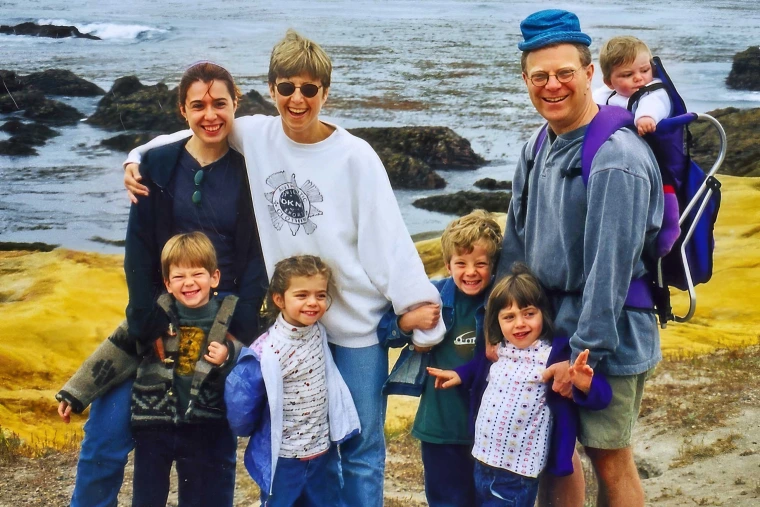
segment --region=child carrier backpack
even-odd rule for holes
[[[630,98],[627,109],[615,106],[600,105],[600,111],[589,124],[584,137],[581,155],[583,185],[587,185],[593,159],[600,147],[615,132],[621,128],[631,128],[635,131],[634,117],[630,110],[644,93],[663,88],[667,91],[672,104],[671,115],[657,125],[656,131],[644,136],[658,162],[666,195],[663,225],[657,244],[665,244],[655,259],[645,259],[649,272],[655,274],[632,280],[625,303],[629,307],[656,311],[661,327],[665,328],[668,321],[685,322],[692,317],[696,309],[696,285],[707,282],[712,276],[714,241],[714,227],[720,203],[720,183],[714,176],[725,158],[726,148],[726,135],[720,123],[708,114],[687,113],[685,104],[663,67],[659,57],[653,57],[653,68],[656,77],[662,81],[643,88]],[[711,169],[706,173],[692,160],[689,151],[693,141],[687,125],[697,120],[709,121],[718,131],[720,140],[719,155]],[[674,315],[671,307],[669,286],[689,293],[689,310],[683,317]],[[539,133],[533,149],[533,160],[546,138],[548,124]],[[671,239],[662,237],[667,220],[672,222],[676,232]],[[528,177],[527,173],[520,216],[524,219]],[[533,166],[532,159],[528,164],[528,175]]]

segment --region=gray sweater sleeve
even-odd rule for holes
[[[587,189],[588,206],[586,215],[583,257],[585,284],[582,299],[582,309],[576,333],[570,339],[573,360],[586,348],[591,350],[589,364],[593,367],[606,356],[617,353],[620,339],[618,324],[631,280],[644,274],[645,270],[641,254],[650,250],[660,226],[663,206],[661,191],[662,182],[654,155],[645,143],[634,133],[626,129],[616,132],[598,152],[593,162]]]

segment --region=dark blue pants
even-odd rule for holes
[[[534,507],[537,496],[539,479],[535,478],[522,476],[503,469],[495,468],[476,461],[475,466],[475,481],[477,493],[477,499],[476,506],[481,507],[502,507],[506,506],[525,507]]]
[[[169,491],[171,466],[175,461],[179,482],[179,504],[183,507],[231,507],[233,503],[235,476],[235,465],[237,441],[225,421],[221,423],[147,427],[134,429],[135,452],[134,457],[133,507],[165,507]]]
[[[471,507],[475,505],[474,460],[471,454],[472,445],[446,444],[437,444],[425,442],[421,442],[421,452],[424,471],[425,492],[429,507]]]
[[[262,505],[268,507],[321,507],[340,506],[340,479],[335,467],[329,465],[334,456],[328,452],[309,460],[302,460],[294,458],[278,458],[273,481],[271,497],[266,491],[261,492]]]

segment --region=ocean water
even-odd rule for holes
[[[760,92],[729,91],[724,84],[734,54],[760,42],[760,8],[755,0],[703,0],[643,1],[593,0],[555,3],[458,0],[302,0],[271,2],[247,0],[227,0],[223,2],[118,0],[75,2],[56,0],[0,0],[0,24],[11,25],[26,21],[73,25],[104,40],[52,39],[0,35],[0,67],[23,74],[53,68],[66,68],[108,90],[117,77],[136,74],[146,85],[162,81],[174,87],[187,65],[206,58],[227,66],[244,92],[253,88],[266,95],[266,75],[270,50],[290,26],[323,45],[334,61],[333,82],[322,116],[345,127],[445,125],[471,140],[475,150],[491,162],[477,171],[440,171],[448,184],[445,193],[470,188],[478,178],[510,179],[521,146],[540,121],[530,103],[519,73],[519,20],[541,8],[566,8],[579,14],[583,29],[593,37],[592,51],[595,57],[602,41],[616,34],[633,34],[643,39],[662,60],[691,110],[702,113],[719,107],[760,107]],[[83,250],[117,252],[121,249],[108,242],[123,239],[129,207],[121,183],[123,154],[97,147],[100,141],[115,134],[82,123],[59,129],[61,135],[39,149],[39,157],[0,157],[0,240],[5,241],[41,241]],[[441,230],[452,217],[411,207],[411,202],[434,191],[396,191],[407,226],[412,233]],[[84,113],[92,114],[99,99],[60,97]],[[602,85],[599,71],[594,85]]]

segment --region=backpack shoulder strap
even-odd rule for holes
[[[526,162],[526,172],[522,191],[521,195],[520,208],[518,212],[517,220],[519,224],[524,225],[526,219],[529,184],[529,178],[535,163],[538,152],[545,141],[548,134],[548,123],[545,123],[541,128],[538,134],[532,149],[530,158]]]
[[[634,126],[634,118],[632,113],[624,108],[613,106],[599,106],[599,111],[589,124],[585,133],[582,147],[581,158],[581,166],[583,183],[587,186],[593,159],[600,148],[616,131],[622,128]]]
[[[666,85],[663,83],[651,83],[651,84],[643,86],[630,96],[627,105],[627,110],[632,111],[633,107],[640,99],[644,94],[652,92],[661,89],[667,89]]]

